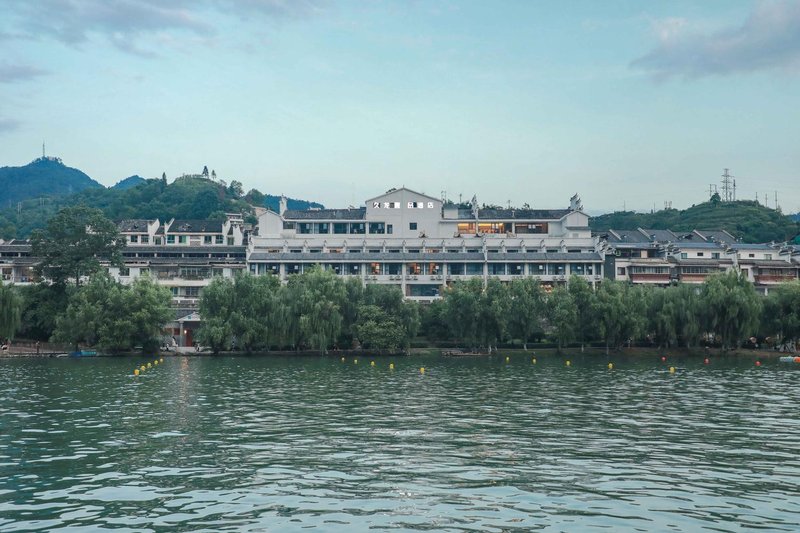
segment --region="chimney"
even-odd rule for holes
[[[280,199],[279,208],[279,215],[283,216],[284,214],[287,209],[287,199],[283,194]]]

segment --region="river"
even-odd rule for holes
[[[701,357],[663,363],[655,358],[624,359],[614,356],[615,368],[609,371],[606,358],[574,356],[569,367],[561,357],[516,356],[509,358],[378,358],[341,361],[339,357],[173,357],[136,377],[131,373],[146,358],[0,359],[0,531],[93,531],[113,528],[122,531],[407,531],[694,531],[800,531],[800,368],[771,361],[757,368],[751,360],[713,360],[706,366]]]

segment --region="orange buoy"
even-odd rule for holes
[[[760,361],[756,361],[755,364],[755,366],[761,366],[761,362]]]
[[[665,362],[666,361],[666,357],[664,356],[662,356],[661,359],[662,362]]]
[[[709,362],[710,362],[708,358],[705,358],[704,360],[704,364],[709,364]]]
[[[794,360],[795,363],[800,363],[800,357],[795,357]]]

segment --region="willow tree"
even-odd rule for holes
[[[554,288],[547,298],[547,314],[552,333],[557,343],[557,348],[559,352],[570,342],[574,339],[577,322],[577,308],[574,300],[567,287],[562,285]]]
[[[443,315],[452,336],[460,342],[464,342],[471,348],[476,349],[479,337],[478,333],[480,314],[480,298],[483,287],[482,279],[472,278],[466,281],[458,281],[443,292],[445,306]]]
[[[575,310],[576,314],[575,333],[576,340],[581,343],[581,350],[583,353],[586,342],[596,335],[597,329],[594,313],[595,292],[592,286],[582,277],[576,275],[572,275],[569,280],[568,287],[568,291],[575,305]]]
[[[762,315],[763,329],[765,335],[777,337],[777,343],[783,345],[784,349],[791,350],[795,348],[800,336],[800,281],[782,284],[771,290],[764,302],[764,310]]]
[[[747,279],[744,274],[732,270],[725,273],[712,276],[704,282],[701,294],[702,305],[705,312],[707,330],[719,337],[723,350],[739,347],[742,341],[757,333],[762,307],[761,297],[757,294],[753,286]]]
[[[19,328],[21,324],[22,302],[14,287],[7,285],[0,285],[0,338],[7,338],[12,339]]]
[[[314,267],[292,280],[294,292],[293,296],[296,300],[295,308],[296,316],[299,320],[299,332],[302,339],[309,345],[323,353],[336,341],[342,331],[343,321],[342,313],[347,297],[347,292],[344,282],[332,272],[323,270],[318,267]]]
[[[527,345],[534,336],[542,331],[542,322],[545,314],[544,299],[544,292],[537,278],[514,279],[509,286],[509,305],[508,322],[509,332],[512,337],[520,340],[523,344],[523,348],[527,351]]]
[[[647,294],[644,289],[613,280],[603,281],[597,291],[594,308],[594,312],[600,334],[605,341],[607,354],[611,347],[618,349],[626,342],[631,340],[641,334],[646,329],[646,312]]]
[[[491,354],[493,344],[496,351],[498,343],[506,339],[508,334],[507,318],[510,301],[507,286],[495,278],[490,278],[487,283],[486,288],[481,292],[479,300],[479,319],[478,324],[479,338]]]

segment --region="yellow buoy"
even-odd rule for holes
[[[354,359],[354,364],[357,364],[358,363],[358,359]]]
[[[136,369],[134,369],[134,375],[137,376],[141,373],[140,372],[138,368]]]
[[[160,362],[163,363],[164,361],[163,356],[161,359],[160,357]]]
[[[391,370],[395,369],[394,368],[394,363],[390,363],[389,368]]]
[[[420,367],[420,373],[424,374],[425,373],[425,369],[424,367]]]
[[[146,368],[143,364],[141,367],[141,371],[145,371],[146,369]]]
[[[669,370],[670,373],[675,373],[676,370],[675,367],[670,367]]]
[[[613,363],[608,363],[608,369],[613,369]]]
[[[375,365],[375,363],[376,362],[372,361],[371,360],[370,365],[374,367]]]
[[[345,362],[346,358],[345,360],[345,357],[342,357],[341,360],[343,362]]]
[[[566,362],[566,366],[568,367],[571,366],[571,361],[567,360]]]
[[[158,360],[155,360],[153,363],[154,366],[157,366],[158,364]]]
[[[152,367],[151,363],[147,363],[147,368],[152,368]]]
[[[537,359],[536,358],[532,358],[532,364],[536,364],[537,363]]]
[[[506,356],[505,361],[508,362],[510,361],[510,357]]]

